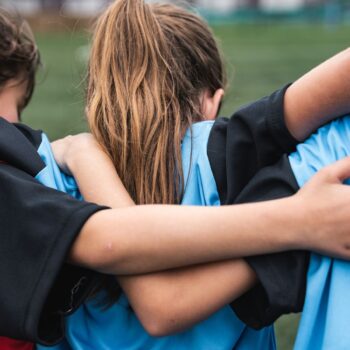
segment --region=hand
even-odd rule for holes
[[[56,161],[61,169],[66,173],[73,176],[77,182],[79,189],[85,200],[93,202],[102,205],[116,208],[119,207],[125,207],[135,205],[122,183],[111,160],[91,134],[85,133],[66,137],[51,144]]]
[[[316,251],[320,253],[346,259],[350,259],[350,186],[342,185],[343,181],[350,177],[350,157],[347,157],[321,170],[301,189],[295,197],[299,203],[297,204],[296,211],[302,209],[306,225],[303,231],[302,244],[305,249]]]
[[[55,159],[61,170],[70,175],[72,175],[72,167],[74,167],[75,162],[77,158],[84,156],[90,156],[95,150],[99,153],[103,152],[101,148],[97,142],[91,134],[87,133],[83,133],[77,135],[71,136],[71,135],[64,138],[51,143],[51,144]]]

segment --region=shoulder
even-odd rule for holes
[[[34,177],[41,183],[48,187],[68,193],[74,197],[81,199],[75,180],[61,171],[57,165],[54,157],[49,139],[41,130],[35,130],[24,124],[11,124],[0,118],[0,158],[3,154],[7,155],[4,161],[26,172],[30,175]]]
[[[42,141],[42,137],[43,131],[41,130],[36,130],[24,124],[20,123],[17,123],[13,124],[17,130],[21,132],[24,137],[37,149],[38,149]]]
[[[35,131],[23,125],[17,124],[12,124],[0,117],[0,160],[26,172],[32,176],[34,176],[44,168],[44,164],[37,152],[37,150],[41,142],[41,131]]]
[[[45,165],[43,169],[36,175],[36,179],[41,183],[48,187],[62,191],[67,193],[76,198],[81,200],[82,198],[76,182],[74,178],[65,174],[58,166],[54,157],[50,141],[46,135],[42,133],[42,140],[40,145],[38,149],[38,153]]]

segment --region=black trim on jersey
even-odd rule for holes
[[[39,136],[38,132],[35,132],[29,128],[20,127],[19,128],[0,117],[0,161],[10,164],[18,168],[35,177],[41,170],[45,168],[45,164],[37,153],[37,145]],[[40,141],[41,139],[41,133],[40,135]]]
[[[306,279],[309,261],[310,252],[300,251],[289,251],[287,252],[248,257],[245,259],[255,272],[260,283],[244,295],[232,303],[234,309],[239,318],[251,327],[258,329],[266,326],[272,323],[279,317],[284,314],[302,311],[306,290]],[[280,198],[292,195],[298,191],[299,187],[294,175],[287,155],[284,155],[275,165],[263,168],[257,174],[250,182],[236,199],[235,204],[260,201]]]
[[[42,142],[42,130],[35,130],[24,124],[20,123],[14,123],[15,127],[20,131],[22,132],[22,133],[35,148],[37,151],[40,146]]]
[[[222,204],[232,204],[242,190],[258,170],[277,161],[285,152],[289,152],[294,149],[297,142],[289,132],[284,122],[284,94],[289,85],[283,88],[270,95],[243,107],[233,115],[230,119],[222,118],[217,119],[214,125],[209,138],[207,151],[213,174],[215,178],[219,193],[220,199]]]
[[[0,334],[8,337],[28,340],[46,345],[53,345],[62,339],[64,333],[63,320],[65,313],[75,310],[95,286],[97,273],[69,266],[61,269],[72,244],[84,224],[91,215],[105,208],[89,203],[77,200],[62,192],[51,189],[40,184],[29,174],[8,164],[0,164],[0,182],[2,186],[0,193],[0,225],[1,229],[0,238]]]
[[[0,335],[33,341],[46,345],[53,345],[61,340],[64,334],[64,325],[63,318],[77,309],[95,287],[100,277],[97,273],[81,268],[68,265],[64,263],[71,246],[87,219],[97,211],[105,208],[92,204],[77,200],[66,194],[47,188],[33,178],[46,166],[37,152],[42,142],[42,132],[33,130],[22,124],[11,124],[0,117],[0,182],[2,186],[0,193],[0,274],[1,278],[0,289]]]
[[[222,204],[253,202],[284,197],[292,194],[299,189],[287,157],[282,155],[294,150],[297,142],[288,131],[284,119],[284,96],[287,86],[271,95],[244,107],[234,114],[231,119],[218,119],[214,125],[208,141],[208,156],[216,182]],[[306,275],[308,264],[309,254],[304,252],[288,252],[281,254],[273,254],[246,258],[247,262],[255,271],[259,281],[257,286],[236,301],[232,305],[238,317],[253,328],[260,328],[271,323],[279,316],[284,313],[300,311],[304,302]],[[268,167],[278,161],[277,165]]]
[[[64,264],[59,274],[56,279],[54,284],[47,299],[39,321],[38,334],[39,339],[43,342],[51,345],[62,340],[65,330],[64,317],[68,316],[77,310],[78,307],[85,301],[100,282],[102,276],[93,271],[67,264]]]

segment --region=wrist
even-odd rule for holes
[[[293,234],[287,237],[287,243],[292,250],[309,250],[312,246],[312,240],[318,227],[317,227],[319,216],[318,218],[317,212],[315,212],[313,203],[307,197],[306,199],[296,194],[289,198],[290,211],[291,215],[291,220],[290,224],[293,225],[292,230]]]
[[[282,233],[279,238],[280,238],[280,243],[284,250],[301,250],[305,249],[309,230],[308,211],[306,207],[306,203],[296,195],[286,198],[282,199],[278,206],[277,210],[281,213],[281,228]]]

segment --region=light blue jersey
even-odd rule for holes
[[[295,345],[295,350],[350,350],[350,298],[349,294],[350,286],[350,263],[341,260],[333,259],[312,253],[308,272],[306,297],[302,316]],[[350,117],[345,117],[323,127],[305,142],[297,147],[297,151],[289,156],[290,162],[299,186],[303,186],[316,172],[325,166],[350,155]]]
[[[144,329],[133,312],[125,295],[121,296],[117,303],[104,311],[98,302],[105,295],[101,292],[95,300],[87,302],[67,319],[66,338],[62,343],[52,348],[56,350],[185,350],[271,350],[276,349],[273,328],[268,327],[260,331],[256,331],[245,326],[236,316],[230,306],[226,306],[204,321],[184,332],[176,335],[158,338],[151,337]],[[207,156],[207,142],[213,122],[202,122],[193,125],[192,132],[188,131],[183,140],[182,147],[183,168],[186,185],[182,204],[187,205],[216,206],[221,204],[214,179]],[[43,159],[48,166],[39,174],[38,179],[47,185],[67,192],[79,198],[81,198],[74,180],[60,173],[54,161],[48,141],[39,150]],[[37,346],[42,350],[48,348]]]
[[[73,177],[68,176],[61,171],[58,166],[54,158],[49,140],[48,139],[45,134],[42,134],[42,141],[38,149],[39,155],[46,165],[47,166],[36,175],[36,179],[40,182],[46,186],[51,188],[56,189],[69,194],[77,199],[82,200],[82,197],[79,191],[76,183]]]

